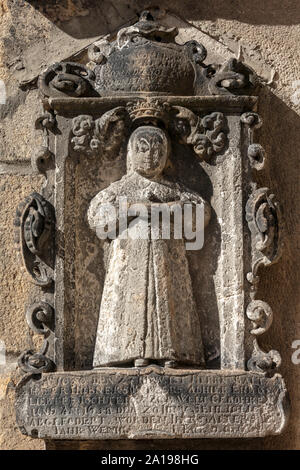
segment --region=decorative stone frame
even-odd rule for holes
[[[32,304],[26,312],[27,323],[35,332],[45,337],[41,352],[25,351],[19,359],[19,366],[27,374],[17,387],[16,409],[18,425],[25,434],[46,439],[109,439],[255,437],[281,433],[287,421],[288,400],[284,381],[277,371],[281,361],[278,351],[263,352],[256,338],[271,326],[273,309],[265,302],[257,298],[258,269],[278,261],[281,251],[282,216],[278,204],[268,188],[258,188],[254,174],[262,169],[266,158],[262,147],[254,142],[253,131],[262,124],[256,111],[258,79],[251,69],[234,58],[222,65],[204,64],[206,53],[204,46],[193,41],[180,46],[175,43],[176,29],[159,26],[145,11],[136,25],[120,30],[114,43],[105,40],[90,47],[90,64],[62,63],[49,67],[39,78],[39,87],[43,95],[44,114],[36,120],[36,127],[44,133],[44,146],[36,151],[31,164],[47,177],[41,194],[33,193],[18,207],[15,223],[23,262],[36,287],[32,290]],[[207,236],[210,240],[199,254],[190,257],[191,270],[204,332],[207,367],[203,370],[185,368],[170,370],[153,365],[146,368],[105,368],[93,371],[91,365],[96,324],[105,269],[97,269],[104,249],[89,230],[85,216],[89,202],[99,189],[120,178],[124,172],[124,155],[130,131],[143,122],[164,126],[168,130],[176,157],[173,171],[180,171],[197,188],[201,187],[213,210],[212,223]],[[147,56],[147,66],[134,57],[138,46],[142,49],[141,57]],[[132,64],[132,68],[118,69],[118,60]],[[182,82],[174,81],[174,76],[184,76]],[[161,59],[169,53],[167,65]]]

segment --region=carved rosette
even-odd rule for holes
[[[275,199],[274,194],[271,194],[268,188],[256,188],[255,182],[252,186],[252,191],[246,204],[246,219],[251,235],[252,270],[247,275],[247,279],[252,286],[250,293],[251,301],[247,307],[246,314],[248,318],[252,322],[253,348],[252,356],[248,361],[248,369],[254,371],[259,372],[270,373],[278,368],[281,363],[281,359],[280,355],[277,351],[273,350],[266,352],[261,349],[257,340],[257,336],[263,334],[270,328],[273,318],[273,313],[271,307],[264,301],[255,299],[259,278],[258,273],[260,266],[268,266],[275,263],[281,257],[282,245],[282,219],[281,210],[279,204]],[[262,122],[257,113],[249,112],[241,115],[241,120],[247,130],[249,146],[247,151],[250,167],[258,171],[263,168],[265,161],[265,153],[263,149],[260,145],[253,142],[253,131],[261,126]]]

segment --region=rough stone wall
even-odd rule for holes
[[[267,69],[273,71],[273,82],[262,91],[259,109],[265,124],[256,136],[267,152],[269,164],[259,177],[259,183],[272,189],[283,206],[286,229],[284,254],[279,263],[262,272],[259,296],[273,307],[275,321],[261,343],[268,350],[273,348],[279,350],[283,359],[281,371],[286,380],[292,403],[290,423],[283,435],[264,439],[238,440],[165,441],[94,443],[92,448],[127,449],[144,448],[161,449],[295,449],[300,447],[300,399],[299,390],[300,366],[291,361],[293,341],[300,339],[299,311],[300,307],[299,272],[300,251],[299,214],[300,197],[299,186],[300,110],[300,76],[299,71],[300,9],[299,0],[240,1],[214,0],[205,3],[188,0],[160,0],[160,15],[169,10],[236,53],[241,45],[259,73],[265,63]],[[13,407],[14,388],[17,380],[16,363],[17,355],[35,339],[28,336],[24,314],[24,309],[31,286],[20,266],[14,246],[13,223],[15,209],[20,201],[33,190],[39,190],[43,178],[34,174],[30,166],[30,155],[39,142],[40,136],[34,129],[34,122],[41,110],[34,78],[49,64],[72,56],[102,35],[115,31],[120,25],[132,21],[138,12],[152,4],[143,0],[106,0],[99,2],[91,0],[36,1],[0,0],[0,221],[0,281],[1,289],[0,312],[0,349],[5,347],[6,355],[0,355],[0,449],[43,449],[45,443],[22,436],[15,423]],[[65,442],[64,447],[74,448],[74,444]],[[88,444],[81,443],[79,448],[87,448]]]

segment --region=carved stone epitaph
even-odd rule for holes
[[[151,237],[151,228],[144,216],[136,219],[136,223],[123,228],[119,215],[118,222],[119,234],[111,243],[108,267],[102,297],[93,363],[94,367],[109,365],[119,365],[132,362],[145,365],[155,362],[173,364],[179,363],[204,366],[204,358],[200,326],[192,291],[192,286],[185,251],[184,238],[165,240],[161,237]],[[125,197],[130,209],[143,203],[148,211],[162,203],[179,208],[184,203],[205,205],[206,224],[209,219],[209,207],[198,194],[190,191],[176,182],[161,176],[169,155],[169,138],[163,130],[152,126],[139,126],[130,136],[127,154],[127,174],[119,181],[114,183],[94,197],[89,208],[89,222],[92,229],[99,230],[113,221],[100,211],[104,203],[119,204],[120,198]]]
[[[38,85],[43,98],[44,113],[36,119],[36,128],[44,134],[43,146],[34,151],[32,166],[47,179],[40,193],[32,193],[18,206],[15,221],[16,240],[22,263],[34,285],[25,316],[32,332],[43,336],[44,341],[39,352],[28,349],[19,357],[19,366],[27,374],[16,387],[16,420],[23,433],[48,440],[211,438],[261,437],[281,433],[287,423],[288,399],[284,380],[277,370],[281,362],[279,351],[263,351],[257,339],[272,325],[272,307],[258,297],[259,269],[278,261],[282,250],[282,219],[280,207],[270,190],[255,183],[255,173],[263,169],[266,157],[263,147],[254,142],[253,131],[262,124],[257,112],[259,79],[251,68],[234,57],[221,64],[207,64],[205,46],[192,40],[180,45],[176,40],[177,28],[159,24],[148,12],[143,12],[137,23],[120,29],[114,38],[106,37],[89,46],[89,63],[62,62],[51,65],[39,76]]]

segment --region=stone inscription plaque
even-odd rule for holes
[[[263,436],[281,433],[287,418],[286,407],[287,403],[285,383],[279,374],[270,379],[259,373],[186,370],[165,370],[158,367],[150,367],[141,370],[133,369],[103,369],[91,372],[68,372],[43,374],[40,379],[29,376],[17,386],[17,421],[23,433],[33,436],[48,439],[141,439],[158,437],[163,438],[226,438]]]

